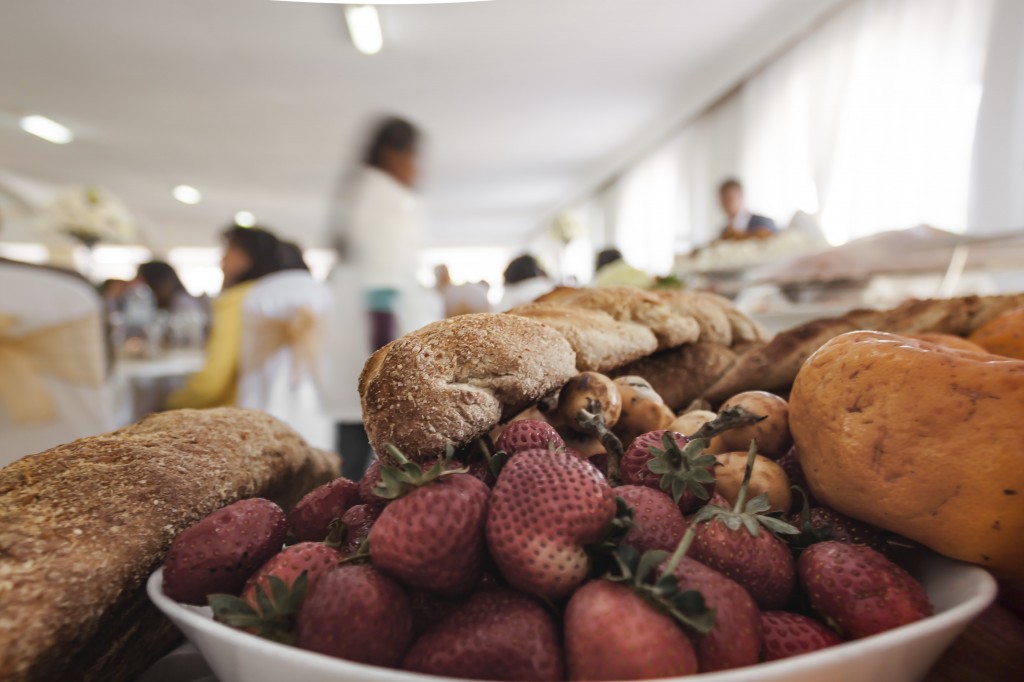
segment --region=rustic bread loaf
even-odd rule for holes
[[[288,508],[310,489],[340,475],[338,455],[312,449],[290,428],[268,415],[254,411],[222,408],[202,411],[186,410],[151,415],[137,424],[106,435],[86,438],[17,461],[0,470],[0,680],[131,680],[173,645],[181,635],[148,601],[144,581],[159,565],[175,535],[211,512],[239,499],[261,495]]]
[[[393,341],[370,356],[359,379],[365,427],[371,444],[378,453],[384,452],[386,443],[394,445],[410,458],[431,458],[443,452],[448,445],[458,447],[480,437],[500,422],[508,419],[566,383],[576,372],[576,355],[567,340],[551,327],[517,315],[468,314],[433,323]]]
[[[704,391],[701,397],[716,405],[741,391],[760,390],[787,392],[804,361],[828,340],[843,333],[855,330],[882,331],[899,334],[913,334],[929,332],[966,336],[985,322],[1004,312],[1024,305],[1024,294],[985,297],[970,296],[948,299],[911,300],[893,309],[884,311],[855,310],[839,317],[814,320],[777,334],[770,342],[742,355],[735,364]]]
[[[656,352],[659,341],[648,327],[634,322],[618,320],[602,311],[555,304],[535,303],[510,309],[507,313],[535,320],[559,332],[569,343],[576,354],[576,366],[579,371],[590,371],[605,372]]]
[[[612,376],[636,375],[645,378],[673,411],[685,410],[711,384],[737,361],[736,350],[723,345],[702,341],[659,353],[633,362],[612,372]]]

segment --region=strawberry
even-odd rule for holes
[[[286,536],[286,518],[284,512],[273,502],[258,497],[239,501],[214,512],[178,535],[171,544],[164,563],[163,590],[168,597],[183,603],[205,606],[207,595],[214,593],[238,594],[251,574],[281,549]]]
[[[605,580],[596,580],[586,584],[574,593],[566,608],[564,619],[565,641],[569,680],[639,680],[695,674],[698,669],[697,658],[690,639],[671,617],[649,603],[630,587]]]
[[[374,567],[367,565],[347,564],[330,571],[321,577],[300,610],[297,623],[297,644],[300,648],[361,663],[389,667],[397,667],[412,641],[412,620],[408,596],[396,582]]]
[[[761,495],[746,503],[749,482],[756,456],[756,444],[751,444],[744,478],[736,502],[732,509],[711,505],[704,506],[692,519],[697,531],[691,556],[744,586],[762,609],[777,609],[787,603],[795,585],[795,568],[790,548],[773,533],[797,534],[797,529],[782,521],[764,514],[769,508],[767,495]]]
[[[922,619],[932,614],[933,608],[924,589],[912,576],[878,552],[866,546],[827,541],[817,543],[804,550],[798,561],[799,574],[815,611],[847,637],[852,639],[864,637]]]
[[[624,485],[614,489],[615,495],[623,500],[633,510],[633,524],[622,542],[631,545],[641,553],[653,549],[672,551],[677,547],[687,529],[687,524],[679,508],[668,495],[645,486]]]
[[[622,482],[627,485],[642,485],[669,493],[684,513],[695,510],[703,504],[715,490],[714,468],[716,460],[712,455],[702,454],[707,442],[702,439],[690,441],[684,435],[664,430],[656,430],[638,436],[624,453],[621,464]]]
[[[761,614],[761,622],[763,638],[763,656],[766,661],[777,660],[815,651],[844,642],[835,632],[809,617],[783,611],[769,611]]]
[[[328,535],[331,522],[341,517],[348,508],[359,502],[359,493],[357,484],[345,478],[338,478],[315,489],[303,497],[287,516],[288,528],[297,542],[322,542]]]
[[[495,444],[496,449],[504,452],[511,456],[519,452],[532,449],[555,449],[566,446],[564,440],[548,422],[538,420],[524,419],[511,422],[499,435]]]
[[[439,676],[481,680],[552,681],[563,679],[563,664],[559,630],[553,619],[544,608],[529,597],[508,588],[491,588],[479,591],[416,641],[405,657],[402,666],[404,670]]]
[[[257,595],[257,588],[262,589],[267,596],[273,594],[269,579],[272,575],[280,579],[290,590],[301,573],[307,573],[307,590],[312,590],[321,576],[338,565],[344,557],[338,550],[319,542],[304,542],[287,547],[268,561],[248,580],[242,593],[242,598],[257,612],[261,611],[261,605]]]
[[[566,452],[535,449],[517,453],[505,466],[492,492],[486,525],[486,534],[492,557],[504,577],[514,586],[527,593],[552,599],[568,596],[587,579],[591,566],[585,547],[599,539],[607,524],[616,516],[616,504],[613,490],[591,464]]]
[[[287,547],[268,561],[248,580],[240,598],[226,594],[209,595],[208,600],[216,620],[238,628],[245,629],[268,639],[294,644],[295,619],[308,591],[312,589],[323,574],[338,566],[343,557],[337,550],[323,543],[305,542]]]
[[[809,507],[805,496],[804,506],[801,514],[792,516],[789,521],[800,530],[799,535],[789,537],[789,544],[798,552],[815,543],[830,540],[851,544],[866,545],[889,557],[895,547],[889,542],[890,534],[872,525],[853,519],[827,507]]]
[[[349,508],[342,517],[341,521],[346,527],[345,538],[340,548],[343,555],[349,556],[357,552],[364,541],[368,536],[373,525],[383,510],[381,507],[363,504],[358,504]]]
[[[703,596],[705,604],[714,611],[714,626],[705,635],[693,637],[701,672],[730,669],[758,663],[762,644],[759,609],[751,596],[742,586],[696,560],[684,557],[672,573],[677,578],[679,590],[695,590]]]
[[[368,537],[370,555],[374,565],[409,586],[433,591],[443,595],[456,596],[469,593],[480,581],[486,549],[484,536],[489,490],[485,484],[461,470],[449,470],[444,459],[426,472],[392,448],[390,455],[403,466],[400,470],[386,466],[381,469],[382,481],[376,494],[396,498],[385,508],[373,526]]]

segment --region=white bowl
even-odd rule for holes
[[[719,673],[709,673],[698,676],[700,682],[874,682],[913,682],[922,678],[944,651],[975,616],[994,600],[996,592],[995,580],[984,570],[929,553],[923,557],[912,571],[923,583],[935,608],[935,616],[888,632],[802,656]],[[201,652],[221,682],[277,682],[284,680],[307,682],[438,682],[441,678],[415,674],[345,661],[272,642],[231,628],[212,620],[210,608],[181,605],[162,593],[162,572],[161,568],[149,578],[147,589],[152,600]]]

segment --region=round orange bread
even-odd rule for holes
[[[812,354],[799,371],[789,400],[790,426],[810,487],[819,500],[845,514],[911,538],[943,554],[984,566],[1017,583],[1024,579],[1024,361],[959,350],[881,332],[856,331],[833,338]]]
[[[974,352],[983,353],[990,352],[976,343],[962,337],[950,334],[936,333],[921,333],[907,336],[910,338],[956,349]]]

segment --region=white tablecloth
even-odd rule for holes
[[[115,426],[119,428],[137,421],[147,414],[162,409],[168,395],[182,386],[190,375],[202,369],[206,358],[202,350],[172,350],[154,358],[119,358],[116,362],[114,371],[115,403]]]

